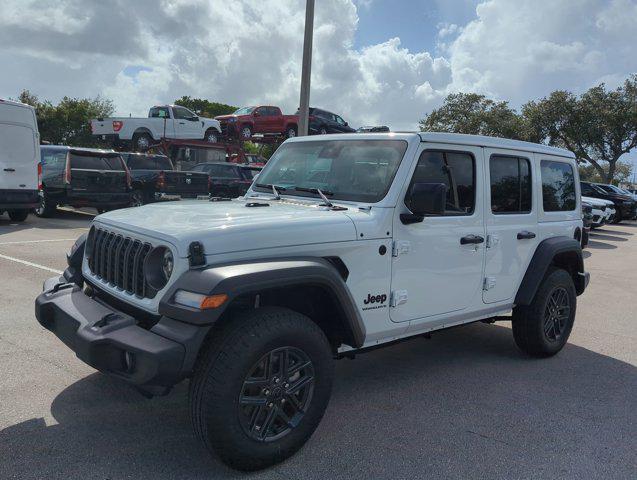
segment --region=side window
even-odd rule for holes
[[[168,108],[164,107],[154,107],[150,109],[149,117],[152,118],[169,118],[169,115]]]
[[[413,176],[411,184],[418,183],[429,183],[442,184],[446,186],[447,194],[445,210],[445,215],[451,216],[456,215],[469,215],[473,213],[475,206],[475,163],[474,158],[470,153],[460,152],[424,150],[420,157]]]
[[[334,115],[335,121],[340,125],[345,125],[346,122],[340,117],[338,115]]]
[[[530,163],[528,159],[521,157],[498,155],[492,155],[489,160],[491,193],[491,209],[494,214],[530,213],[532,209],[532,196]]]
[[[542,186],[543,200],[543,208],[545,212],[562,211],[571,211],[576,209],[576,203],[574,176],[573,168],[569,163],[555,161],[541,160],[541,167]]]
[[[267,110],[268,111],[267,115],[272,116],[279,116],[279,109],[276,107],[268,107]]]
[[[255,113],[257,113],[261,116],[268,116],[268,111],[267,107],[260,107],[255,110]]]
[[[223,176],[229,178],[233,179],[237,179],[241,177],[240,176],[238,172],[236,167],[232,166],[227,166],[223,167],[224,172]]]
[[[173,107],[173,112],[175,119],[182,119],[187,120],[192,118],[196,115],[194,113],[187,109],[182,107]]]

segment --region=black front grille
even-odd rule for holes
[[[144,273],[144,261],[152,249],[151,244],[99,228],[93,227],[89,235],[87,246],[88,254],[88,265],[90,270],[96,277],[109,285],[142,298],[153,298],[156,292],[153,288],[148,288]]]

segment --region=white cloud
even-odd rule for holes
[[[276,103],[289,112],[297,109],[305,1],[149,0],[103,2],[99,0],[4,0],[0,5],[0,63],[12,66],[8,75],[0,76],[0,96],[15,96],[25,87],[45,98],[104,95],[114,100],[119,114],[143,115],[151,104],[169,102],[185,94],[233,104]],[[493,0],[480,3],[474,16],[468,13],[475,8],[476,0],[454,1],[454,11],[438,27],[438,56],[424,49],[416,53],[403,47],[398,37],[357,50],[353,46],[358,21],[357,8],[377,8],[370,0],[321,0],[316,6],[311,103],[340,113],[354,126],[379,122],[397,129],[414,128],[420,116],[439,104],[450,91],[477,91],[499,99],[510,99],[515,106],[559,88],[580,91],[602,80],[617,84],[637,67],[637,5],[634,0],[559,2]],[[438,1],[442,13],[447,3]]]

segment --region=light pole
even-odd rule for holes
[[[301,80],[300,99],[299,116],[298,135],[303,136],[308,135],[309,113],[310,82],[311,78],[311,63],[313,38],[314,0],[306,0],[306,11],[302,66]]]

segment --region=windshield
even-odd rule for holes
[[[259,177],[259,185],[273,185],[285,188],[286,194],[311,197],[318,197],[315,192],[295,191],[295,188],[312,189],[317,188],[329,195],[330,199],[371,203],[379,202],[387,193],[407,147],[407,142],[400,140],[323,140],[325,141],[297,142],[282,145],[268,162]],[[270,192],[270,188],[254,187],[258,191]]]
[[[252,111],[257,107],[252,106],[250,107],[244,107],[240,108],[233,112],[234,115],[246,115],[252,113]]]

